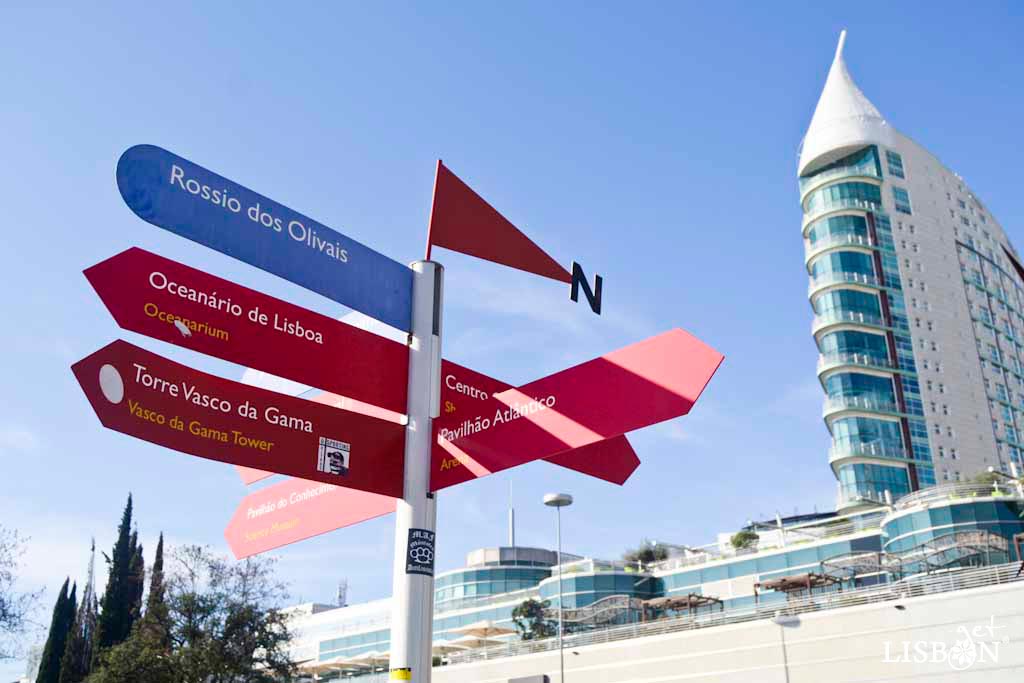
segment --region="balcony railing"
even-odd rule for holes
[[[813,295],[816,291],[827,286],[839,284],[854,284],[865,285],[875,287],[882,287],[877,275],[853,272],[826,272],[814,277],[812,277],[809,284],[808,293],[809,296]]]
[[[870,457],[903,460],[908,460],[908,455],[905,449],[901,446],[878,441],[866,442],[846,441],[834,442],[829,451],[829,460],[830,464],[838,460],[854,457]]]
[[[815,335],[824,328],[833,325],[850,323],[866,325],[878,328],[884,328],[889,327],[881,316],[872,314],[848,310],[834,309],[813,317],[811,331]]]
[[[858,210],[868,212],[881,212],[884,210],[881,204],[861,199],[851,198],[842,198],[831,200],[823,200],[811,209],[804,216],[802,227],[805,231],[808,225],[821,217],[833,212],[844,210]]]
[[[783,600],[769,598],[760,605],[711,611],[705,614],[664,618],[648,622],[600,629],[564,636],[564,648],[569,650],[590,645],[768,619],[784,614],[788,616],[856,606],[901,601],[918,597],[1024,581],[1024,576],[1019,573],[1019,561],[979,568],[962,569],[912,577],[899,581],[869,587],[830,592]],[[449,657],[450,665],[558,650],[558,638],[548,638],[541,640],[519,641],[511,640],[502,645],[456,653]]]
[[[842,537],[879,528],[884,513],[876,515],[859,515],[851,517],[837,517],[814,521],[799,525],[788,526],[784,528],[787,545],[796,545],[803,542]],[[729,545],[717,543],[704,546],[686,547],[687,555],[674,557],[646,565],[647,570],[656,572],[660,575],[672,571],[722,560],[778,549],[782,549],[782,545],[769,546],[761,545],[754,547],[736,549]],[[775,527],[758,526],[758,531],[768,530],[774,533],[779,530]]]
[[[817,364],[817,371],[819,375],[825,371],[834,368],[849,365],[887,370],[898,370],[896,364],[889,359],[876,357],[870,354],[852,353],[829,353],[820,355]]]
[[[873,169],[858,167],[842,166],[826,171],[821,172],[810,177],[799,179],[799,187],[802,201],[810,191],[832,180],[843,178],[868,178],[881,181],[881,179]]]
[[[1023,498],[1016,484],[1004,482],[997,482],[992,484],[954,483],[940,485],[920,490],[907,495],[897,500],[894,506],[894,510],[903,510],[920,505],[968,498],[991,497],[1010,497],[1019,499]]]
[[[836,234],[828,235],[819,239],[812,243],[808,240],[805,240],[805,262],[809,262],[812,258],[825,251],[833,248],[854,247],[872,248],[876,245],[870,237],[853,233]]]
[[[827,417],[835,413],[848,410],[858,410],[891,414],[901,414],[895,402],[869,395],[859,395],[857,396],[829,397],[825,399],[823,407],[823,416]]]

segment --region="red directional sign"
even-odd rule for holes
[[[379,406],[403,414],[406,408],[408,348],[404,345],[337,320],[288,303],[134,247],[86,270],[85,274],[115,319],[122,328]]]
[[[394,512],[397,501],[391,497],[292,478],[248,495],[239,505],[225,532],[225,537],[235,557],[240,559],[271,550],[344,527]]]
[[[118,340],[75,364],[72,369],[100,421],[110,429],[196,456],[400,498],[403,488],[404,428],[398,424],[253,387],[200,372]]]
[[[457,391],[475,400],[464,402],[468,409],[447,410],[447,404],[442,403],[442,417],[434,422],[440,451],[435,447],[432,488],[437,489],[467,480],[466,469],[476,477],[575,449],[598,446],[604,440],[687,413],[723,360],[723,355],[678,328],[515,389],[497,389],[486,377],[461,368],[465,380],[452,379]],[[595,458],[591,464],[600,470],[604,461]],[[442,371],[442,382],[449,382],[447,374]]]
[[[437,437],[443,430],[450,432],[471,430],[475,420],[484,413],[492,414],[502,407],[492,396],[511,390],[512,386],[483,374],[443,359],[441,369],[441,416],[434,421],[435,443],[432,453],[431,488],[435,491],[523,463],[518,459],[516,442],[507,442],[502,457],[485,465],[460,452],[458,448]],[[624,483],[640,463],[628,440],[622,435],[577,449],[564,449],[544,459],[555,464],[617,484]]]
[[[553,455],[544,459],[554,464],[620,485],[624,483],[641,463],[625,436],[618,436],[607,440]],[[511,390],[512,386],[444,359],[442,363],[441,406],[442,415],[435,423],[435,432],[442,427],[458,423],[460,415],[475,415],[484,394],[490,395]],[[437,490],[492,473],[481,467],[465,468],[459,460],[437,442],[432,453],[432,489]],[[333,394],[325,392],[309,399],[344,409],[393,420],[399,416],[392,413]],[[273,473],[236,466],[242,482],[248,485],[272,476]]]

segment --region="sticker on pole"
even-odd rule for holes
[[[406,568],[406,574],[419,574],[427,576],[434,576],[435,538],[435,532],[423,529],[411,528],[409,532],[407,549]]]

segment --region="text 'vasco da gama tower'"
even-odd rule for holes
[[[817,372],[826,395],[823,416],[833,439],[828,459],[839,482],[839,509],[847,509],[884,501],[886,490],[895,498],[917,489],[970,477],[992,465],[1005,471],[1011,461],[1020,464],[1024,423],[1024,284],[1019,257],[999,224],[965,182],[922,147],[893,128],[853,82],[843,57],[844,32],[799,154],[798,170],[810,301],[814,312],[812,330],[820,352]]]

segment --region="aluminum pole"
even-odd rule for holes
[[[558,611],[558,644],[560,663],[560,683],[565,683],[564,666],[563,633],[563,590],[562,577],[563,573],[562,560],[561,521],[561,506],[556,507],[556,517],[557,521],[556,525],[557,547],[559,606]]]
[[[412,331],[409,337],[409,363],[403,499],[397,502],[393,578],[392,617],[390,639],[390,681],[431,682],[434,581],[433,572],[436,505],[430,490],[430,468],[432,420],[439,415],[440,392],[441,322],[443,294],[443,266],[431,261],[413,262]]]

